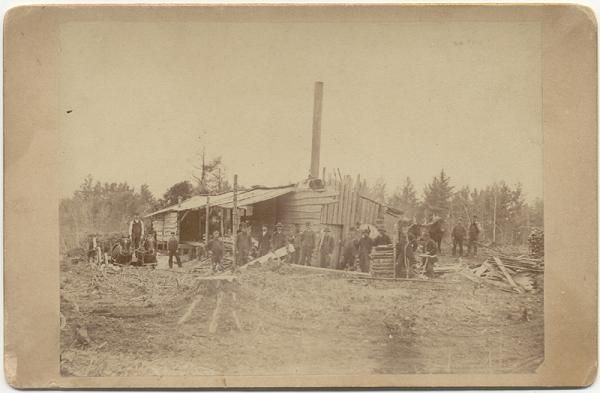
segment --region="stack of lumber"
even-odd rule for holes
[[[543,260],[534,259],[523,256],[513,257],[504,255],[500,256],[493,255],[489,257],[480,265],[467,271],[468,278],[498,287],[500,289],[512,292],[522,293],[535,290],[536,286],[535,274],[543,272]]]
[[[529,252],[531,256],[535,258],[539,258],[544,256],[544,231],[540,229],[534,229],[528,237]]]
[[[393,245],[383,245],[374,247],[371,256],[370,271],[372,276],[379,277],[394,278],[394,254]]]

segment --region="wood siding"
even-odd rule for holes
[[[152,227],[156,233],[158,241],[167,241],[170,236],[170,232],[177,232],[177,226],[178,212],[169,212],[164,214],[163,214],[152,217]]]

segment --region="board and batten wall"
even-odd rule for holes
[[[157,235],[157,241],[168,241],[171,232],[177,232],[178,218],[178,211],[173,211],[158,215],[153,216],[151,220],[152,226]]]

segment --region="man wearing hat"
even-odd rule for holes
[[[288,230],[287,237],[288,244],[294,245],[294,252],[290,255],[289,259],[290,263],[297,264],[299,256],[300,250],[300,232],[298,224],[290,225]]]
[[[222,271],[223,269],[222,262],[224,254],[224,246],[223,242],[220,237],[220,232],[217,230],[215,230],[211,239],[208,244],[208,248],[211,257],[212,267],[213,272]]]
[[[311,223],[307,221],[305,229],[301,237],[301,257],[300,264],[311,266],[312,255],[315,247],[316,240],[316,236],[314,232],[311,227]]]
[[[168,263],[170,268],[174,267],[173,266],[173,257],[175,257],[178,266],[182,268],[182,264],[179,256],[178,249],[178,240],[176,236],[175,237],[175,232],[171,232],[171,236],[168,241],[167,244],[168,251],[169,255]]]
[[[319,248],[320,263],[320,267],[325,268],[331,268],[331,254],[333,253],[335,246],[335,241],[333,237],[330,233],[330,229],[327,227],[325,227],[320,243]]]
[[[373,243],[372,239],[369,236],[369,231],[366,229],[362,231],[362,235],[358,243],[358,251],[359,265],[362,272],[368,272],[369,268],[369,257],[372,249]]]
[[[468,231],[468,247],[467,254],[470,255],[477,256],[477,243],[479,239],[480,229],[477,220],[478,216],[474,215]],[[473,253],[471,254],[471,250]]]
[[[242,222],[237,233],[236,240],[236,247],[239,258],[238,264],[241,266],[248,262],[249,253],[252,245],[248,225],[244,222]]]
[[[276,226],[276,230],[274,234],[272,235],[271,240],[271,250],[274,251],[279,249],[283,247],[287,247],[288,243],[287,237],[284,235],[283,230],[283,226],[281,223],[277,223]]]
[[[458,223],[454,227],[452,231],[452,243],[453,241],[452,255],[456,257],[457,249],[458,247],[458,253],[459,257],[463,257],[463,243],[467,233],[466,229],[464,226],[461,218],[459,218]]]
[[[267,254],[271,251],[271,235],[266,224],[264,224],[263,226],[262,224],[262,229],[261,233],[258,238],[258,255],[259,257],[263,256]]]
[[[141,240],[144,235],[144,225],[142,220],[140,220],[139,216],[136,212],[133,219],[130,223],[129,228],[129,235],[131,239],[134,250],[140,247]]]

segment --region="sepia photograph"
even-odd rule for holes
[[[316,21],[198,21],[135,23],[110,19],[63,23],[59,26],[60,62],[57,78],[59,118],[60,375],[64,376],[298,375],[473,374],[534,373],[544,360],[544,232],[541,31],[540,22],[434,22],[400,23]]]

